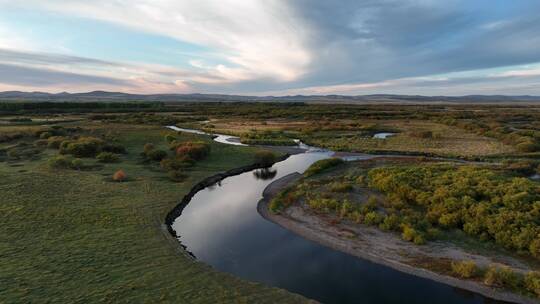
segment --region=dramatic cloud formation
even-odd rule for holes
[[[439,95],[486,94],[540,94],[540,21],[538,1],[467,0],[345,0],[337,2],[321,0],[267,0],[263,1],[223,0],[118,0],[114,1],[52,0],[28,0],[23,3],[0,0],[0,89],[43,90],[47,91],[103,89],[142,93],[171,92],[201,92],[255,94],[356,94],[391,93]]]

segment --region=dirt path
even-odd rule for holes
[[[376,228],[360,225],[335,224],[335,217],[315,215],[306,208],[295,205],[290,207],[281,214],[274,214],[268,211],[268,204],[275,195],[288,186],[299,180],[303,176],[298,173],[293,173],[279,179],[270,184],[263,192],[263,199],[257,204],[258,212],[265,218],[305,238],[337,250],[407,273],[478,293],[490,298],[502,301],[527,304],[540,302],[536,300],[508,292],[491,288],[479,282],[459,279],[414,266],[421,260],[441,261],[446,259],[459,260],[473,260],[479,265],[488,265],[492,263],[501,263],[511,266],[514,270],[522,272],[529,270],[528,266],[512,258],[504,256],[489,257],[467,252],[455,245],[441,242],[431,242],[427,245],[417,246],[409,242],[404,241],[396,234],[384,232]]]

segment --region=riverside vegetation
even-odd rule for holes
[[[219,172],[256,162],[257,148],[226,145],[213,142],[209,137],[167,131],[161,126],[150,124],[126,124],[119,122],[99,122],[79,114],[75,122],[60,122],[46,127],[28,121],[0,125],[0,133],[4,139],[0,146],[0,190],[2,194],[0,235],[0,302],[17,303],[41,302],[45,299],[52,302],[172,302],[208,303],[225,302],[299,302],[301,298],[281,290],[243,281],[226,274],[215,271],[188,256],[162,226],[166,215],[196,182]],[[54,119],[54,116],[32,115],[32,120]]]
[[[528,178],[529,171],[516,170],[516,165],[478,165],[436,162],[419,159],[397,159],[362,161],[349,165],[337,159],[327,159],[314,163],[304,174],[304,179],[278,194],[269,204],[269,210],[278,213],[293,205],[301,204],[318,215],[331,214],[347,225],[362,225],[373,226],[389,233],[397,233],[402,239],[420,246],[433,241],[452,242],[468,250],[479,251],[486,255],[501,254],[509,255],[529,262],[529,272],[517,271],[505,265],[478,265],[473,261],[457,261],[425,265],[435,271],[465,279],[480,281],[489,286],[505,289],[522,294],[540,297],[540,272],[536,272],[540,254],[540,183]]]
[[[213,142],[209,137],[166,130],[163,126],[172,125],[240,136],[242,142],[257,145],[291,145],[296,138],[313,145],[344,151],[433,155],[494,162],[492,167],[433,163],[423,158],[407,164],[395,163],[390,166],[350,165],[336,159],[321,161],[312,166],[300,184],[280,194],[270,207],[277,212],[309,196],[309,208],[319,213],[334,214],[343,220],[378,227],[418,244],[449,240],[472,247],[500,250],[535,260],[538,256],[537,183],[524,178],[535,173],[540,152],[540,107],[463,105],[386,106],[382,105],[322,105],[298,103],[94,103],[0,102],[0,187],[2,194],[0,252],[0,298],[12,302],[58,301],[111,302],[173,302],[184,301],[196,303],[234,302],[296,302],[304,300],[284,291],[246,282],[213,270],[189,257],[162,228],[164,217],[193,185],[209,176],[229,169],[254,163],[269,165],[276,160],[276,155],[260,148],[225,145]],[[499,266],[483,266],[467,260],[444,264],[444,270],[458,277],[475,280],[529,294],[540,293],[540,277],[537,272],[521,273]],[[372,138],[379,131],[397,134],[387,139]],[[509,228],[502,232],[498,225]]]

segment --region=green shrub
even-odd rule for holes
[[[540,258],[540,238],[535,238],[537,239],[532,240],[528,247],[531,254],[533,256],[537,258]]]
[[[282,191],[277,195],[273,198],[269,204],[269,210],[274,213],[278,212],[282,209],[287,207],[291,205],[297,201],[298,197],[296,193],[287,189],[283,191]]]
[[[540,272],[533,271],[535,272],[531,272],[527,273],[524,280],[525,286],[527,290],[535,294],[536,296],[540,297]]]
[[[69,156],[59,155],[53,157],[48,160],[48,166],[55,169],[68,169],[72,167],[72,164],[73,158]]]
[[[384,219],[382,222],[379,226],[382,230],[389,231],[398,231],[400,227],[401,222],[400,218],[396,215],[395,214],[391,214],[391,215],[384,217]]]
[[[347,183],[342,183],[336,182],[331,184],[330,189],[333,192],[339,192],[343,193],[344,192],[348,192],[352,190],[353,188],[351,184]]]
[[[461,261],[457,262],[452,262],[451,264],[452,272],[459,277],[464,278],[471,278],[477,275],[478,273],[478,268],[475,263],[474,261]]]
[[[55,149],[61,148],[60,147],[61,143],[65,141],[66,139],[65,137],[61,136],[52,136],[47,139],[48,145],[47,143],[48,148]]]
[[[146,155],[148,159],[155,161],[160,161],[167,157],[167,152],[163,150],[152,150]]]
[[[167,143],[171,143],[177,139],[173,136],[174,135],[168,134],[165,137],[165,139]]]
[[[42,152],[42,149],[39,148],[34,146],[23,142],[7,149],[6,154],[9,158],[16,159],[31,159]]]
[[[322,172],[328,169],[339,165],[343,163],[344,162],[342,159],[338,158],[330,158],[326,159],[320,160],[314,163],[305,171],[304,175],[305,177],[309,177]]]
[[[426,243],[425,236],[424,238],[423,234],[418,234],[414,237],[413,242],[414,244],[419,245],[424,245]]]
[[[528,142],[523,142],[516,145],[516,149],[520,152],[524,152],[525,153],[530,152],[534,152],[539,150],[539,145],[533,142],[527,141]]]
[[[71,161],[71,163],[70,168],[73,169],[80,170],[84,168],[84,163],[80,158],[76,158]]]
[[[155,147],[154,146],[152,143],[146,143],[143,148],[143,153],[144,155],[148,155],[151,151],[153,151]]]
[[[418,245],[425,243],[425,240],[423,236],[419,231],[412,227],[405,224],[402,228],[402,237],[404,240],[413,242],[416,244],[420,244]]]
[[[484,283],[489,286],[513,289],[517,289],[520,285],[522,283],[519,276],[508,267],[506,266],[498,267],[495,265],[490,265],[486,271],[484,277]]]
[[[119,160],[119,156],[116,154],[109,152],[100,152],[96,157],[96,158],[99,162],[106,163],[111,163],[118,162]]]
[[[269,151],[268,151],[262,150],[264,151],[257,151],[255,155],[255,163],[259,164],[263,166],[271,166],[275,162],[276,158],[275,154]]]
[[[95,157],[102,149],[104,145],[104,141],[98,138],[92,137],[82,137],[74,141],[65,141],[60,144],[60,154],[69,154],[73,155],[77,157]]]
[[[383,220],[383,216],[374,211],[370,211],[372,212],[369,212],[365,215],[364,220],[365,224],[370,225],[379,225]]]

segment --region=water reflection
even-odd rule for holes
[[[273,170],[269,168],[263,168],[265,169],[260,169],[253,171],[253,175],[258,179],[266,180],[273,179],[277,174],[277,170]]]
[[[476,294],[459,292],[449,286],[410,275],[354,257],[307,240],[262,218],[255,209],[264,189],[274,180],[294,172],[303,172],[315,161],[330,157],[334,153],[327,151],[294,155],[266,170],[257,170],[224,179],[219,187],[208,188],[198,192],[173,225],[182,243],[202,261],[221,271],[227,272],[248,280],[260,282],[292,291],[325,303],[483,303],[486,299]]]

